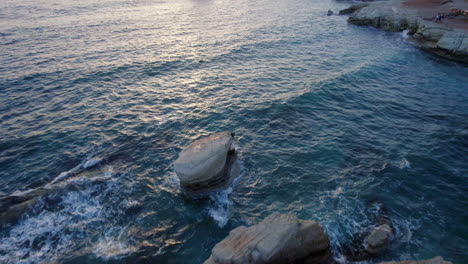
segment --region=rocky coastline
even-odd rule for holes
[[[232,230],[227,237],[214,246],[210,256],[203,264],[279,264],[283,263],[326,264],[339,263],[332,257],[329,237],[322,226],[316,221],[298,219],[296,215],[273,213],[262,221],[249,227],[241,226]],[[181,187],[189,197],[202,198],[203,194],[207,194],[227,187],[237,175],[235,167],[237,157],[233,142],[234,133],[226,131],[202,138],[183,148],[174,164],[174,169],[181,183]],[[356,235],[357,240],[350,244],[343,254],[349,263],[364,261],[369,261],[383,253],[391,242],[394,232],[391,219],[386,208],[380,205],[379,214],[375,215],[375,222],[366,232]],[[436,257],[432,259],[417,261],[387,262],[382,264],[452,264],[441,257]]]
[[[259,223],[249,227],[241,226],[231,231],[227,237],[215,245],[210,256],[203,264],[281,264],[285,263],[304,264],[331,264],[338,263],[332,257],[330,250],[329,237],[320,224],[312,220],[301,220],[292,214],[282,214],[274,213]],[[366,240],[366,246],[371,239],[380,246],[388,244],[388,235],[391,231],[391,227],[389,225],[376,227]],[[431,259],[423,260],[408,260],[397,262],[382,262],[378,264],[453,264],[438,256]],[[373,255],[377,255],[378,251],[372,251]],[[345,263],[359,263],[351,261]],[[387,230],[381,230],[387,228]]]
[[[457,0],[439,1],[435,0],[425,4],[424,1],[416,0],[392,0],[388,1],[383,1],[367,3],[360,3],[353,5],[349,8],[340,11],[341,15],[349,15],[348,22],[352,24],[363,26],[369,26],[391,32],[401,32],[405,30],[413,43],[424,50],[444,58],[468,64],[468,14],[466,10],[461,8],[465,8],[468,4]]]

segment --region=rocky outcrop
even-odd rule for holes
[[[388,224],[384,224],[376,227],[369,235],[365,240],[365,250],[368,254],[373,255],[377,255],[385,249],[388,245],[390,241],[392,230],[391,226]]]
[[[231,231],[229,236],[215,246],[209,259],[205,261],[205,264],[242,264],[265,263],[326,263],[330,260],[329,240],[327,235],[319,224],[314,221],[308,220],[299,220],[295,215],[289,214],[273,214],[268,217],[258,224],[250,227],[241,226]]]
[[[369,3],[357,3],[352,5],[348,8],[339,11],[340,16],[341,15],[350,14],[369,5]]]
[[[436,42],[440,40],[446,33],[450,31],[450,29],[445,26],[441,24],[436,23],[424,20],[421,20],[418,25],[417,31],[415,33],[413,37],[418,40],[420,40],[430,42]]]
[[[447,32],[441,37],[437,43],[437,48],[440,52],[444,52],[451,56],[455,56],[462,61],[468,62],[468,34],[457,32]]]
[[[396,262],[390,261],[392,262],[384,262],[378,264],[453,264],[452,262],[446,261],[442,258],[442,257],[438,256],[431,259],[425,260],[409,260]]]
[[[379,2],[370,4],[369,5],[359,9],[350,16],[348,20],[351,23],[358,25],[373,26],[371,27],[379,28],[386,31],[397,32],[405,30],[409,30],[414,33],[417,29],[419,24],[419,19],[411,12],[397,7],[390,2]]]
[[[236,165],[236,154],[232,145],[233,141],[233,133],[226,131],[200,139],[194,142],[182,150],[174,164],[175,171],[183,188],[188,192],[193,193],[198,193],[211,191],[227,187],[238,172]]]
[[[379,2],[371,3],[366,6],[358,6],[354,7],[355,11],[350,16],[348,21],[353,24],[373,27],[392,32],[397,32],[407,30],[409,34],[417,45],[425,50],[440,56],[453,60],[468,63],[468,32],[461,30],[450,28],[439,23],[435,23],[422,18],[418,14],[415,10],[406,8],[398,1],[391,1],[387,2]],[[350,12],[348,11],[341,10],[345,12]]]

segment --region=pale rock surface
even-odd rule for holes
[[[407,30],[416,44],[423,49],[434,54],[453,60],[468,63],[468,32],[455,28],[450,28],[443,24],[432,22],[424,18],[418,13],[417,9],[411,9],[403,6],[401,1],[395,0],[371,3],[366,6],[358,6],[354,8],[358,9],[352,13],[348,19],[349,22],[358,25],[375,27],[386,31],[397,32]]]
[[[325,263],[330,259],[329,242],[328,236],[319,224],[314,221],[308,220],[299,220],[294,214],[273,214],[268,217],[258,224],[248,227],[241,226],[231,231],[229,236],[215,246],[210,257],[204,264],[233,264],[288,263]]]
[[[234,162],[231,158],[235,158],[233,154],[228,154],[232,152],[233,134],[229,131],[223,132],[211,135],[193,142],[182,150],[174,164],[174,168],[182,186],[188,191],[193,192],[204,191],[208,191],[225,187],[230,183],[230,166]]]
[[[448,51],[449,53],[458,54],[465,57],[464,59],[468,61],[468,34],[464,34],[459,32],[447,32],[447,33],[443,35],[439,41],[437,43],[437,48]]]
[[[365,242],[365,251],[372,255],[377,255],[387,247],[390,241],[391,233],[392,235],[392,230],[391,226],[387,224],[383,224],[376,227],[369,235],[366,239]]]

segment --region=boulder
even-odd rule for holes
[[[211,191],[227,187],[235,176],[233,170],[236,159],[236,154],[232,145],[233,141],[233,133],[229,131],[225,131],[201,139],[193,142],[182,150],[174,164],[175,172],[178,177],[183,188],[188,192],[194,193]]]
[[[323,230],[320,224],[310,220],[299,220],[294,214],[272,214],[261,222],[259,224],[248,227],[241,226],[231,231],[227,238],[216,244],[209,259],[205,261],[205,264],[230,264],[285,263],[325,263],[330,260],[329,241],[328,236]]]
[[[390,241],[392,230],[391,226],[388,224],[384,224],[376,227],[369,235],[365,240],[365,250],[368,254],[373,255],[377,255],[385,249],[388,245]]]
[[[394,261],[388,262],[382,262],[378,264],[453,264],[452,262],[446,261],[442,258],[442,257],[438,256],[431,259],[425,260],[410,260],[395,262]]]

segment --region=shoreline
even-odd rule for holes
[[[356,25],[365,26],[371,26],[385,31],[396,32],[407,31],[410,38],[416,46],[435,55],[451,60],[463,63],[468,64],[468,2],[462,2],[465,0],[431,0],[427,1],[423,0],[395,0],[391,1],[384,1],[356,4],[347,9],[341,10],[339,14],[349,14],[348,22]],[[437,15],[444,14],[444,18],[438,20]]]

